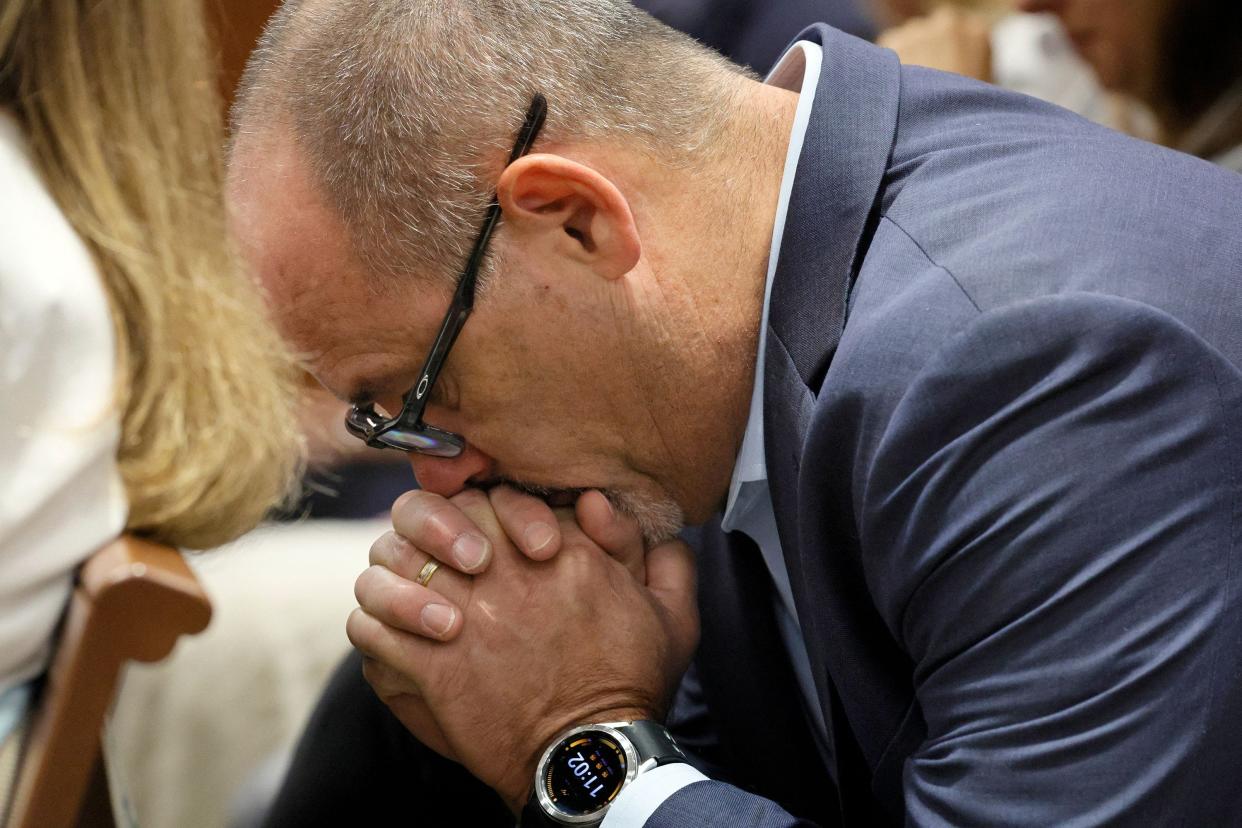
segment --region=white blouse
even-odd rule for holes
[[[114,398],[116,348],[108,304],[95,263],[41,181],[18,122],[0,110],[0,695],[47,670],[52,634],[67,602],[75,567],[123,529],[128,506],[116,462],[120,429]]]

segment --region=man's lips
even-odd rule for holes
[[[548,505],[554,508],[561,507],[569,507],[574,505],[579,495],[579,491],[569,491],[563,490],[550,493],[546,498]]]

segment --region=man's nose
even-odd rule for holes
[[[446,497],[451,497],[462,491],[472,479],[484,480],[494,476],[495,462],[490,456],[467,444],[462,454],[455,458],[442,458],[412,453],[408,455],[415,476],[421,489]]]

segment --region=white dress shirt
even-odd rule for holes
[[[94,260],[41,181],[20,127],[10,114],[0,110],[0,740],[18,717],[26,699],[21,686],[47,669],[52,635],[68,599],[76,566],[123,529],[128,509],[116,461],[120,429],[113,403],[116,381],[114,332],[107,300]]]
[[[823,54],[821,45],[801,40],[787,51],[765,82],[801,94],[792,128],[771,243],[750,412],[742,444],[734,469],[722,526],[725,531],[742,531],[756,543],[773,579],[778,626],[792,662],[808,718],[822,751],[827,740],[827,732],[793,598],[776,525],[767,474],[763,426],[764,362],[771,290],[779,258],[792,189],[820,75]],[[707,778],[688,764],[676,763],[657,768],[641,776],[621,791],[602,823],[602,828],[640,828],[666,799],[688,784]]]

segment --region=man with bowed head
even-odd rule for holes
[[[751,76],[619,0],[304,2],[280,10],[251,65],[237,119],[231,182],[236,227],[281,327],[328,389],[354,404],[348,426],[372,446],[407,451],[422,489],[396,502],[393,532],[376,541],[347,627],[371,686],[395,716],[364,714],[355,661],[337,675],[312,723],[270,822],[302,825],[393,809],[411,824],[649,825],[871,825],[1230,824],[1242,820],[1242,605],[1240,599],[1242,336],[1242,182],[1203,162],[1101,130],[1063,111],[954,76],[900,65],[892,54],[819,25],[805,31],[766,81]],[[696,554],[675,537],[684,523],[700,526]]]

